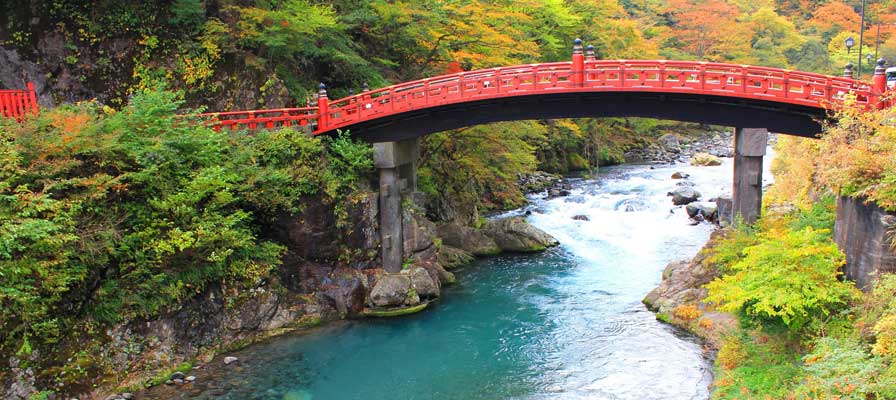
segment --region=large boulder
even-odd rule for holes
[[[438,227],[437,233],[442,240],[443,244],[461,249],[471,254],[478,256],[494,255],[500,253],[501,249],[492,238],[488,236],[481,230],[470,227],[460,225],[456,223],[449,223]]]
[[[678,187],[673,191],[668,193],[668,196],[672,196],[672,200],[674,205],[684,205],[698,200],[702,196],[699,192],[690,187]]]
[[[402,224],[403,228],[404,250],[404,254],[412,254],[425,251],[433,245],[433,239],[436,235],[436,225],[421,215],[408,210],[403,211],[403,219]]]
[[[694,202],[687,204],[685,208],[687,213],[690,218],[695,218],[699,215],[707,220],[712,221],[716,220],[717,214],[717,207],[709,203],[697,202]]]
[[[700,166],[718,166],[722,164],[721,159],[713,155],[705,153],[696,153],[690,160],[691,165]]]
[[[677,136],[673,134],[667,134],[660,137],[657,141],[660,145],[668,151],[679,153],[681,144]]]
[[[379,276],[370,293],[369,298],[371,304],[377,307],[394,307],[419,303],[419,298],[414,301],[408,297],[411,290],[411,280],[409,276],[405,274],[384,274]]]
[[[502,219],[489,221],[485,225],[482,230],[485,234],[493,240],[502,251],[513,252],[527,252],[540,251],[559,244],[557,240],[548,234],[533,226],[520,217],[513,217]]]
[[[440,287],[438,279],[434,279],[426,269],[420,267],[416,267],[406,271],[406,274],[410,277],[411,285],[421,299],[434,299],[440,297]]]
[[[437,260],[440,265],[446,269],[452,269],[469,263],[474,260],[474,256],[470,253],[461,249],[446,245],[442,245],[437,254]]]
[[[733,201],[731,197],[720,197],[716,199],[717,211],[717,220],[720,225],[726,224],[730,224],[732,220]]]

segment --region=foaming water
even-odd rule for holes
[[[711,367],[698,341],[659,322],[639,301],[659,282],[664,266],[674,260],[692,257],[706,241],[712,228],[708,225],[690,226],[682,208],[673,208],[667,194],[679,182],[669,178],[674,171],[686,171],[706,200],[731,190],[731,160],[718,167],[670,167],[625,166],[604,169],[597,180],[575,180],[571,196],[553,199],[534,198],[531,206],[508,214],[530,212],[529,221],[559,239],[561,246],[541,254],[505,256],[481,260],[456,271],[458,284],[444,289],[442,300],[421,314],[395,319],[354,321],[330,325],[305,334],[282,337],[236,352],[241,361],[233,366],[197,371],[198,381],[179,389],[161,387],[144,394],[144,398],[253,399],[639,399],[708,399]],[[578,215],[588,216],[588,221],[572,220]]]

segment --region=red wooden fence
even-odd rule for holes
[[[0,115],[4,118],[13,118],[20,120],[28,114],[36,114],[39,108],[33,83],[27,83],[27,90],[0,90]]]

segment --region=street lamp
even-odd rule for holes
[[[849,54],[850,54],[851,48],[855,45],[855,41],[852,36],[845,38],[845,45]]]

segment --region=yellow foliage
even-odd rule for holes
[[[802,138],[793,136],[781,135],[775,148],[776,152],[771,168],[775,181],[765,197],[768,204],[793,204],[804,210],[811,208],[814,203],[817,186],[816,178],[820,144],[817,139]]]
[[[873,352],[878,355],[890,357],[896,357],[896,314],[891,314],[883,317],[875,324],[873,329],[877,340],[873,347]]]
[[[738,367],[745,360],[745,351],[740,341],[733,337],[725,338],[722,346],[718,352],[716,362],[724,370],[729,371]]]
[[[845,195],[865,198],[888,210],[896,210],[896,125],[893,121],[896,116],[896,110],[892,109],[871,112],[857,108],[846,107],[837,114],[838,120],[836,124],[826,127],[824,136],[821,142],[821,153],[818,164],[818,176],[821,183]]]
[[[697,308],[696,304],[683,304],[673,309],[673,315],[676,317],[686,321],[692,321],[698,318],[702,315],[702,312]]]

